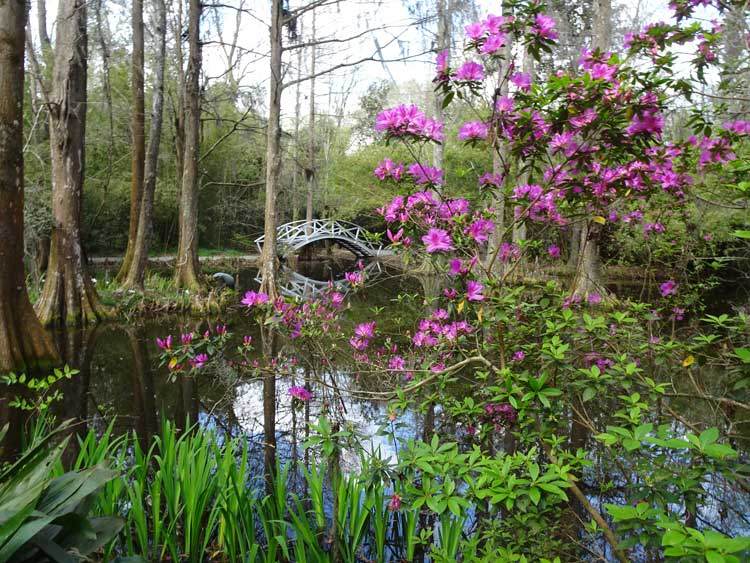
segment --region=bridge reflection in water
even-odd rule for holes
[[[375,240],[374,236],[365,229],[353,223],[331,219],[318,219],[309,222],[304,220],[292,222],[281,225],[277,228],[277,235],[278,251],[281,256],[285,256],[310,244],[325,240],[333,240],[360,258],[369,258],[392,255],[394,253]],[[262,250],[264,236],[260,236],[255,241],[258,249]]]
[[[287,267],[282,267],[280,271],[278,282],[280,294],[288,297],[299,298],[315,297],[324,293],[331,286],[338,291],[344,292],[350,287],[351,283],[344,277],[340,279],[320,280],[309,277]],[[362,272],[366,280],[372,280],[383,274],[385,270],[380,262],[376,261],[372,261],[364,265]],[[254,280],[259,283],[262,281],[259,274]]]

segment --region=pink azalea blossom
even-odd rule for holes
[[[250,307],[261,305],[268,303],[270,299],[268,295],[261,292],[250,291],[246,292],[244,297],[240,302],[248,307]]]
[[[436,228],[430,228],[427,234],[422,237],[422,241],[426,246],[426,252],[431,253],[438,251],[446,251],[455,250],[455,248],[452,244],[452,240],[449,234],[445,230]]]
[[[383,131],[390,135],[396,136],[411,135],[426,137],[435,141],[440,141],[444,138],[443,129],[443,124],[425,116],[416,105],[412,104],[408,106],[402,105],[387,109],[380,113],[376,118],[375,131]]]
[[[172,335],[168,335],[165,339],[156,338],[156,342],[159,348],[163,349],[164,350],[169,350],[171,349],[172,339]]]
[[[446,49],[437,55],[436,60],[436,74],[438,78],[443,77],[447,73],[448,69],[448,61],[449,51]]]
[[[491,55],[496,53],[505,46],[506,42],[506,37],[504,33],[500,32],[489,35],[483,44],[480,50],[480,54],[485,55]]]
[[[203,367],[208,361],[208,356],[203,353],[197,355],[192,359],[190,361],[190,365],[195,369],[199,369]]]
[[[357,284],[362,283],[363,279],[362,273],[354,271],[352,272],[346,272],[345,277],[346,281],[352,284]]]
[[[652,134],[658,137],[660,137],[664,124],[664,120],[662,116],[658,114],[656,110],[647,110],[641,115],[635,114],[625,133],[631,136],[643,133]]]
[[[402,237],[404,232],[403,228],[400,228],[395,234],[389,229],[386,230],[387,236],[389,240],[393,243],[398,243]]]
[[[605,63],[594,63],[588,71],[592,79],[597,80],[605,80],[613,83],[617,69],[617,65],[609,65]]]
[[[400,356],[396,355],[389,358],[389,369],[396,370],[403,370],[406,364],[404,359]]]
[[[491,221],[480,217],[466,228],[465,233],[475,240],[474,241],[481,244],[488,241],[489,236],[494,230],[495,224]]]
[[[482,284],[474,280],[469,280],[467,284],[467,301],[480,301],[484,300],[485,296],[481,293],[485,287]]]
[[[676,295],[678,290],[678,284],[674,280],[670,279],[659,286],[660,292],[663,297],[667,297],[670,295]]]
[[[436,168],[418,163],[414,163],[409,166],[408,172],[414,179],[415,184],[419,185],[424,184],[431,184],[444,185],[444,171]]]
[[[503,177],[499,174],[494,174],[489,172],[484,175],[478,179],[478,183],[483,187],[487,187],[491,186],[495,187],[499,187],[502,185]]]
[[[464,273],[463,265],[461,259],[455,258],[450,261],[449,265],[451,274],[456,275],[460,275]]]
[[[578,129],[582,128],[591,123],[598,117],[598,113],[592,108],[587,108],[580,114],[571,118],[570,118],[569,122],[574,128]]]
[[[354,334],[362,338],[373,338],[376,324],[376,322],[372,321],[374,322],[360,323],[355,329]]]
[[[338,291],[334,291],[329,295],[331,302],[332,308],[336,309],[340,308],[343,303],[344,299],[344,295]]]
[[[378,179],[383,180],[390,176],[397,182],[401,180],[404,168],[403,162],[396,164],[390,158],[385,158],[374,171],[374,174]]]
[[[356,350],[360,351],[364,351],[369,345],[369,341],[366,339],[358,337],[353,337],[349,339],[349,344]]]
[[[467,61],[459,68],[456,74],[456,80],[480,82],[485,79],[484,67],[480,64],[472,61]]]
[[[510,77],[510,81],[521,90],[526,91],[530,90],[532,82],[530,73],[523,73],[519,72],[514,74]]]
[[[536,15],[534,25],[535,30],[539,36],[549,39],[555,39],[558,37],[558,33],[554,30],[556,25],[554,19],[541,13]]]
[[[476,41],[483,37],[487,30],[486,25],[482,22],[475,22],[465,26],[465,32],[467,37],[471,40]]]
[[[468,122],[462,125],[459,132],[458,137],[459,140],[476,139],[484,139],[488,137],[488,125],[479,121],[475,121],[473,122]]]
[[[514,99],[506,96],[498,98],[496,102],[495,107],[498,112],[503,113],[512,112],[514,105]]]
[[[312,399],[312,395],[310,391],[305,388],[301,386],[291,386],[288,391],[289,395],[298,400],[304,402],[310,401]]]
[[[560,258],[561,254],[561,248],[556,245],[553,244],[549,245],[547,250],[548,254],[551,258],[556,259]]]
[[[738,135],[750,135],[750,121],[734,121],[732,122],[727,122],[722,125],[724,129]]]

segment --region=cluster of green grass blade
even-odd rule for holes
[[[144,448],[134,435],[115,438],[111,426],[99,437],[92,429],[82,441],[76,468],[84,468],[108,460],[110,466],[120,470],[122,477],[111,482],[100,493],[95,510],[98,514],[119,515],[125,519],[125,525],[118,538],[106,547],[105,556],[138,556],[148,561],[233,561],[267,563],[285,560],[300,563],[354,563],[362,560],[364,553],[370,560],[383,563],[414,557],[418,512],[388,510],[384,483],[367,482],[359,475],[342,475],[332,480],[328,478],[325,463],[307,468],[303,464],[278,466],[274,473],[271,494],[266,494],[262,476],[252,476],[245,439],[221,440],[212,430],[196,427],[180,432],[174,424],[164,421],[160,433]],[[304,482],[305,495],[289,492],[287,484],[292,470],[299,470]],[[460,533],[460,523],[446,527],[446,542],[452,545]]]

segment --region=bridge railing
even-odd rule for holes
[[[381,255],[387,252],[382,245],[377,245],[370,240],[368,231],[360,226],[350,222],[331,219],[318,219],[309,221],[302,220],[283,224],[277,228],[277,240],[279,245],[297,249],[316,241],[329,238],[350,242],[373,256]],[[263,234],[254,241],[261,251],[265,238]]]

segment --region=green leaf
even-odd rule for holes
[[[735,230],[733,233],[734,236],[738,238],[746,239],[750,239],[750,230]]]
[[[701,433],[699,437],[700,444],[704,448],[710,444],[712,444],[716,442],[719,436],[718,428],[714,427],[711,427]]]
[[[625,448],[629,451],[633,451],[641,447],[641,442],[632,438],[625,438],[622,443]]]
[[[541,498],[541,493],[540,489],[536,487],[532,487],[529,491],[529,496],[532,501],[537,506]]]
[[[739,358],[744,364],[750,364],[750,348],[735,348],[734,351],[735,356]]]
[[[593,387],[588,387],[583,390],[582,398],[583,402],[585,402],[589,401],[595,397],[597,392],[595,388]]]
[[[686,537],[683,533],[677,530],[668,530],[662,538],[661,546],[672,546],[681,545],[685,541]]]

